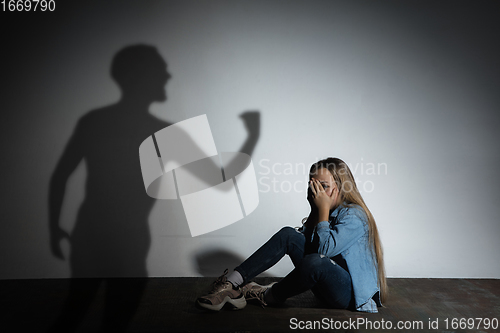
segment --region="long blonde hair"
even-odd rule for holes
[[[339,191],[340,201],[343,205],[351,206],[358,205],[363,209],[368,219],[369,237],[369,242],[372,252],[376,259],[378,274],[378,283],[380,291],[381,302],[387,300],[388,289],[386,280],[382,246],[375,220],[359,192],[353,176],[347,164],[339,158],[334,158],[330,157],[319,161],[312,165],[310,170],[310,174],[314,174],[318,169],[325,168],[329,170],[333,177]]]

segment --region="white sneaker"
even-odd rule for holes
[[[197,306],[210,310],[217,311],[221,310],[224,305],[229,304],[230,307],[235,310],[243,309],[246,305],[246,300],[242,291],[240,288],[235,289],[231,283],[227,280],[225,275],[227,274],[228,270],[226,269],[223,275],[222,275],[213,282],[209,294],[198,298],[196,302]]]

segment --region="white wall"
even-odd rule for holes
[[[308,165],[325,156],[339,156],[351,165],[379,227],[383,241],[388,277],[500,277],[499,204],[497,167],[500,161],[498,145],[500,62],[498,6],[489,2],[447,3],[443,2],[227,1],[143,1],[66,7],[58,1],[57,14],[38,15],[35,27],[28,17],[10,21],[12,33],[1,48],[9,55],[2,84],[2,134],[0,252],[2,256],[0,279],[70,277],[69,262],[56,259],[49,252],[48,211],[48,181],[78,119],[91,109],[111,104],[119,98],[119,91],[108,74],[112,56],[124,46],[142,42],[156,46],[167,61],[173,78],[167,86],[168,102],[154,104],[151,113],[164,120],[175,122],[206,113],[219,151],[237,151],[247,136],[238,114],[248,110],[261,111],[261,133],[253,158],[260,185],[260,205],[254,213],[229,227],[192,239],[179,202],[157,202],[149,216],[151,245],[147,261],[148,276],[197,276],[218,271],[248,256],[283,225],[298,225],[307,212],[305,193],[287,192],[289,184],[307,180],[303,173],[265,175],[268,166],[283,174],[286,163]],[[69,181],[60,224],[70,232],[84,194],[85,168],[82,163]],[[269,272],[282,277],[293,267],[287,258]],[[274,178],[278,191],[266,190]],[[373,176],[371,163],[383,168]]]

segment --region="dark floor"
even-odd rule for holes
[[[200,331],[225,332],[266,332],[298,331],[299,325],[314,325],[313,320],[324,326],[315,327],[321,331],[332,330],[342,324],[345,328],[336,331],[354,332],[358,331],[395,332],[405,331],[422,332],[460,332],[464,331],[487,332],[499,332],[498,321],[500,317],[500,280],[482,279],[389,279],[390,298],[377,314],[370,314],[324,308],[310,292],[289,299],[284,306],[262,308],[251,303],[241,311],[224,310],[217,313],[207,312],[195,308],[194,300],[205,292],[213,278],[152,278],[148,279],[112,279],[110,285],[118,286],[120,292],[107,294],[105,284],[101,284],[86,313],[82,309],[74,310],[72,314],[84,316],[76,332],[98,332],[103,321],[106,295],[110,298],[118,320],[110,325],[115,328],[118,323],[125,323],[131,318],[128,330],[132,332]],[[0,280],[1,332],[46,332],[56,321],[70,290],[70,280],[62,279],[42,280]],[[121,308],[135,308],[131,300],[135,288],[145,282],[146,287],[135,313],[127,315]],[[92,295],[84,285],[98,286],[96,279],[80,280],[78,286],[83,288],[78,298]],[[467,325],[473,325],[474,329],[453,329],[454,318],[470,319]],[[260,283],[268,283],[279,279],[267,277],[255,279]],[[435,322],[437,318],[439,323],[437,329],[429,328],[429,322]],[[397,329],[398,321],[403,321],[407,329]],[[489,318],[481,323],[474,318]],[[382,329],[391,324],[392,330]],[[362,320],[371,322],[372,328],[366,323]],[[79,298],[78,305],[85,304]],[[112,312],[107,318],[114,317]]]

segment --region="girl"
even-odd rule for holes
[[[312,165],[309,174],[310,179],[307,198],[311,209],[309,216],[303,220],[303,226],[299,229],[284,227],[228,276],[227,271],[213,283],[209,294],[200,298],[195,302],[202,308],[219,311],[226,303],[237,309],[245,308],[247,300],[257,300],[263,305],[283,302],[288,298],[311,289],[314,294],[333,308],[348,309],[367,312],[378,312],[377,308],[387,296],[387,291],[382,248],[375,221],[358,190],[352,174],[346,163],[337,158],[327,158]],[[264,286],[249,281],[277,263],[285,254],[289,255],[296,268],[279,282]]]

